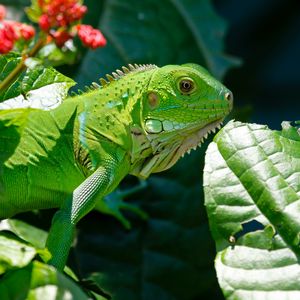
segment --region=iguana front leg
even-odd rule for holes
[[[58,269],[63,270],[66,262],[71,245],[73,240],[76,223],[89,212],[93,209],[98,199],[109,193],[123,178],[128,172],[128,161],[124,159],[120,161],[110,157],[109,159],[103,160],[103,164],[79,186],[74,191],[71,197],[66,200],[58,212],[54,216],[46,245],[52,256],[49,262]]]

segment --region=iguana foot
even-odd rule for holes
[[[118,190],[108,195],[99,201],[96,205],[94,209],[102,213],[108,214],[113,216],[121,222],[126,229],[130,229],[131,225],[129,221],[125,218],[121,211],[121,210],[125,210],[130,211],[134,213],[144,220],[148,220],[148,214],[141,209],[136,205],[124,202],[123,198],[144,188],[146,185],[144,182],[140,181],[140,185],[124,191]]]

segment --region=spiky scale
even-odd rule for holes
[[[91,86],[93,89],[97,89],[100,88],[100,85],[95,82],[92,82]]]
[[[99,80],[101,84],[103,87],[107,85],[108,83],[104,78],[100,78]]]
[[[135,69],[135,68],[132,64],[128,64],[128,66],[130,70],[130,71],[134,71]]]
[[[120,77],[116,72],[112,72],[112,76],[113,76],[115,80],[119,79]]]
[[[123,66],[122,65],[122,70],[123,70],[125,74],[129,73],[130,71],[127,67]]]
[[[107,79],[111,82],[115,80],[115,79],[112,75],[108,74],[106,74]]]
[[[124,76],[125,75],[121,70],[117,69],[116,71],[120,77]]]

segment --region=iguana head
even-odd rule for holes
[[[153,156],[144,161],[140,175],[146,177],[153,172],[159,172],[169,168],[182,156],[186,153],[200,145],[210,132],[215,132],[215,128],[220,128],[222,121],[232,108],[233,98],[231,91],[210,75],[205,69],[198,65],[194,64],[185,64],[180,66],[170,65],[156,69],[151,78],[144,101],[141,119],[142,123],[141,125],[147,138],[151,145]]]

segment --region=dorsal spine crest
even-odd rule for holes
[[[99,80],[100,84],[100,85],[94,81],[90,86],[86,86],[85,85],[84,90],[78,89],[77,92],[72,91],[70,94],[71,97],[75,97],[79,95],[82,95],[86,93],[94,90],[103,88],[107,86],[112,82],[116,81],[124,77],[128,74],[136,73],[137,72],[141,72],[158,68],[156,65],[152,64],[128,64],[128,67],[124,66],[121,67],[122,70],[118,69],[110,74],[105,74],[106,78],[101,77]]]
[[[141,72],[158,68],[156,65],[152,64],[137,64],[131,65],[133,64],[128,64],[128,67],[124,66],[122,66],[122,71],[118,69],[110,74],[106,74],[106,79],[104,78],[100,78],[99,81],[102,87],[104,87],[108,85],[111,82],[118,80],[123,77],[129,74],[137,72]]]

